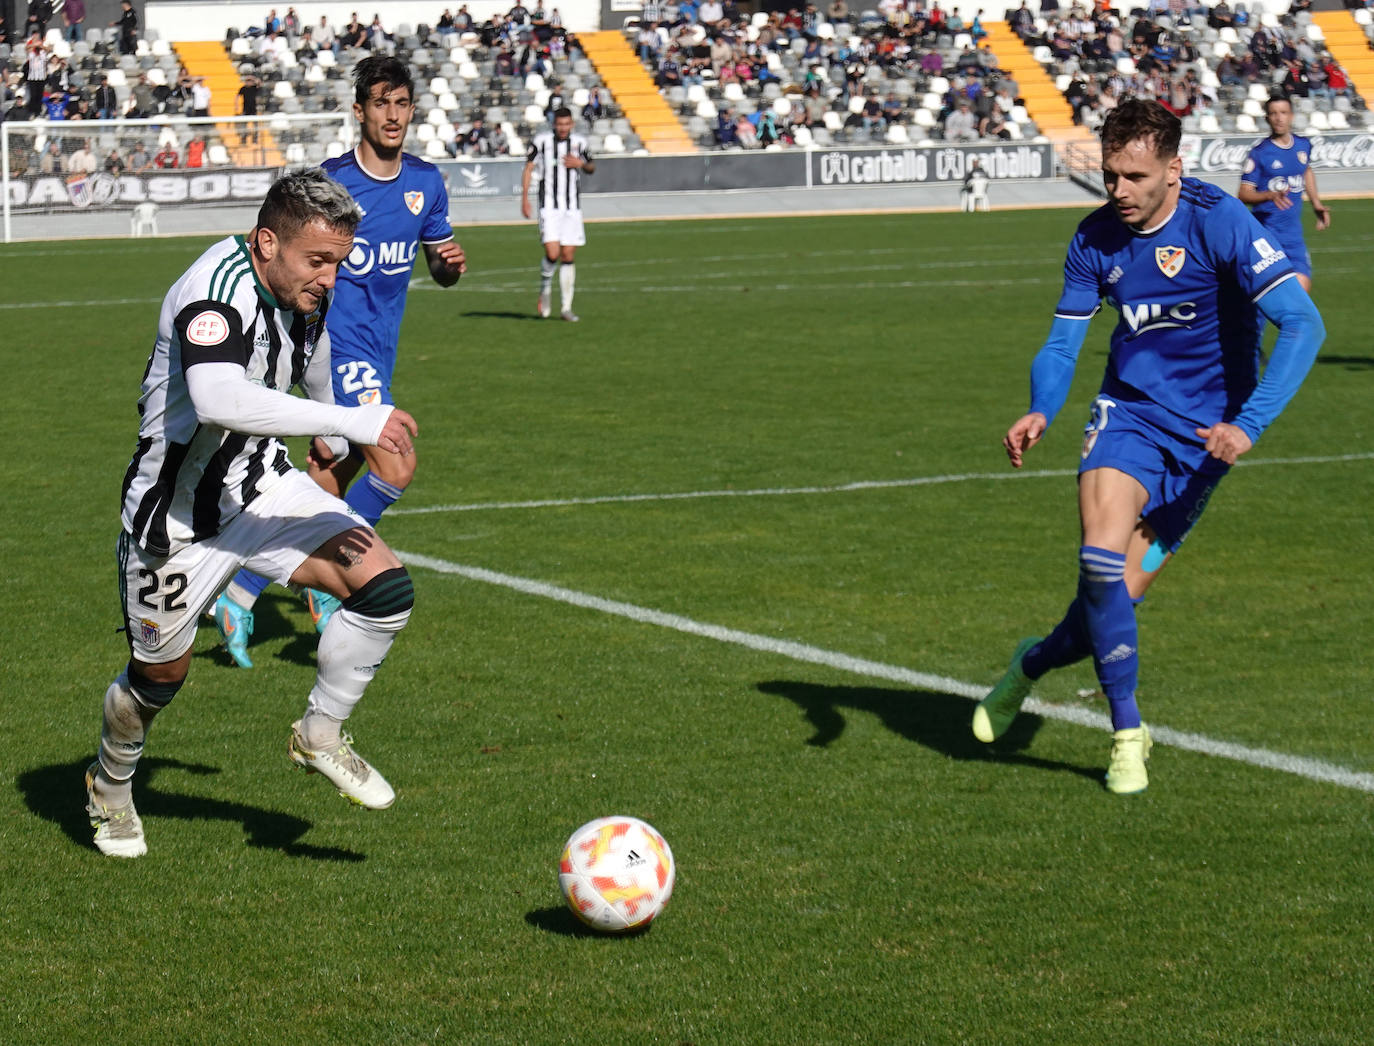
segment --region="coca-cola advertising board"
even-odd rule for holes
[[[1250,150],[1259,139],[1255,136],[1229,137],[1210,137],[1184,134],[1180,144],[1180,153],[1187,173],[1199,175],[1222,173],[1240,173]],[[1333,132],[1307,135],[1311,143],[1309,163],[1314,170],[1354,170],[1374,168],[1374,135],[1363,132]]]

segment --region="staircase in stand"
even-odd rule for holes
[[[652,154],[697,152],[697,146],[687,134],[677,116],[659,93],[658,89],[621,32],[612,30],[578,34],[578,41],[646,150]]]

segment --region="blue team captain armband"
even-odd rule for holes
[[[1047,339],[1033,361],[1031,369],[1031,399],[1030,412],[1040,412],[1050,424],[1063,406],[1069,392],[1078,356],[1089,328],[1091,316],[1067,316],[1056,313]]]
[[[1295,277],[1290,276],[1271,286],[1259,296],[1256,303],[1266,318],[1278,328],[1279,334],[1262,378],[1232,423],[1243,430],[1253,443],[1277,417],[1294,395],[1310,369],[1326,334],[1322,319],[1310,297]]]

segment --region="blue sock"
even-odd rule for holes
[[[377,525],[383,513],[401,497],[405,490],[385,482],[369,471],[349,488],[344,499],[347,504],[373,527]]]
[[[1076,663],[1092,653],[1086,629],[1080,600],[1076,598],[1070,605],[1064,617],[1049,636],[1026,653],[1023,657],[1021,667],[1026,676],[1034,680],[1038,679],[1049,671]]]
[[[240,593],[231,593],[231,597],[244,606],[251,607],[256,599],[271,582],[269,579],[243,568],[234,577],[231,584],[236,585],[251,598],[246,601],[242,599]]]
[[[1139,726],[1141,721],[1135,698],[1138,671],[1137,634],[1134,605],[1124,580],[1126,559],[1124,554],[1084,545],[1080,550],[1080,571],[1078,596],[1099,682],[1109,702],[1114,731]]]

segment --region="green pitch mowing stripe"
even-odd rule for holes
[[[879,678],[976,700],[986,696],[987,688],[951,678],[911,670],[798,643],[745,632],[615,600],[610,600],[547,583],[398,550],[396,554],[407,564],[496,585],[625,618],[873,678]],[[1213,756],[1374,794],[1374,774],[1357,772],[1321,761],[1236,744],[1151,724],[1151,733],[1156,741],[1185,750]],[[1048,718],[1109,731],[1112,725],[1108,716],[1079,707],[1048,704],[1031,698],[1023,706],[1026,711]]]

